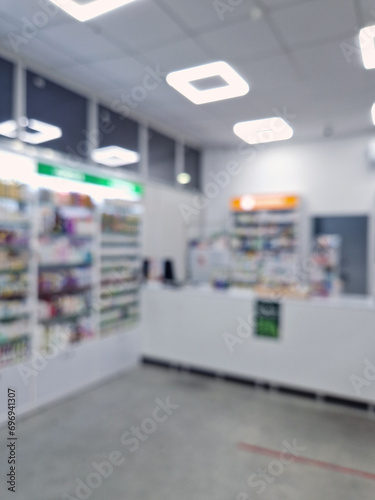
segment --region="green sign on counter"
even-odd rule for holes
[[[133,198],[140,198],[143,194],[144,189],[142,184],[135,183],[115,178],[101,177],[83,172],[79,170],[67,167],[57,167],[39,163],[38,166],[38,172],[39,174],[62,178],[80,182],[93,184],[123,190],[126,195]]]
[[[255,305],[255,335],[259,337],[265,337],[277,339],[279,338],[280,318],[280,304],[276,302],[262,300],[258,300]]]

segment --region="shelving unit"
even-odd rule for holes
[[[300,255],[299,248],[299,221],[300,217],[299,208],[300,200],[293,196],[285,196],[263,195],[242,197],[242,207],[240,198],[232,202],[233,218],[233,228],[231,238],[232,256],[233,254],[232,282],[233,286],[250,287],[262,294],[266,294],[271,291],[278,291],[287,294],[299,283],[297,273],[293,272],[297,267]]]
[[[311,293],[313,296],[330,297],[339,295],[341,290],[340,275],[341,245],[342,243],[340,235],[327,234],[317,236],[315,240],[311,259],[310,272],[310,279]]]
[[[95,331],[93,317],[93,291],[94,285],[93,274],[94,252],[94,240],[96,236],[95,207],[90,197],[86,195],[72,193],[64,194],[53,191],[41,190],[39,194],[38,219],[39,258],[38,287],[38,319],[41,348],[48,351],[53,343],[57,343],[62,348],[67,345],[83,341],[95,337]]]
[[[102,336],[106,336],[116,332],[123,331],[137,322],[139,317],[139,291],[141,266],[140,255],[140,234],[141,222],[138,205],[124,202],[119,200],[108,200],[102,205],[101,220],[101,247],[100,284],[100,331]]]
[[[11,182],[0,182],[0,368],[25,360],[30,352],[31,342],[30,276],[29,264],[30,260],[30,234],[31,230],[30,201],[29,193],[24,185]]]

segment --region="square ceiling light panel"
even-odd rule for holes
[[[139,153],[123,148],[116,146],[107,146],[109,147],[100,148],[93,151],[91,156],[94,161],[109,167],[118,167],[135,163],[139,161],[140,157]]]
[[[280,141],[290,139],[293,135],[293,130],[281,117],[271,117],[271,118],[249,121],[240,122],[235,125],[233,129],[235,134],[244,141],[250,144],[256,144]]]
[[[62,136],[62,131],[60,127],[46,123],[33,119],[28,119],[24,117],[20,119],[20,126],[22,127],[19,133],[19,139],[27,143],[36,145],[58,139]],[[10,120],[0,124],[0,135],[2,135],[11,138],[17,138],[17,124],[15,120]]]
[[[223,61],[220,61],[173,72],[167,75],[167,83],[195,104],[202,104],[229,99],[245,95],[249,92],[249,85],[230,65]],[[213,86],[205,84],[204,80],[210,81]]]
[[[70,15],[79,21],[84,22],[90,20],[127,4],[135,0],[49,0]]]
[[[362,56],[364,67],[367,69],[375,69],[375,26],[369,26],[360,30],[359,37],[359,41],[361,49]]]

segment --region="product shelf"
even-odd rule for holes
[[[7,316],[7,315],[0,316],[0,323],[9,323],[22,320],[24,319],[28,319],[30,314],[28,313],[22,313],[24,314],[15,315],[11,315]]]
[[[109,199],[102,207],[101,222],[102,227],[101,236],[100,277],[100,327],[101,334],[106,335],[110,332],[122,331],[128,323],[134,307],[139,303],[140,270],[140,218],[136,213],[134,204],[117,203],[113,204]],[[136,322],[133,317],[132,322]]]
[[[62,193],[40,189],[39,195],[38,214],[38,238],[40,251],[38,267],[39,283],[38,295],[40,316],[38,320],[42,337],[40,344],[47,351],[54,337],[61,335],[61,329],[69,329],[67,345],[79,342],[95,336],[94,313],[91,302],[94,296],[95,288],[94,274],[95,268],[95,241],[97,234],[95,205],[89,196],[77,193]]]
[[[67,295],[81,294],[92,291],[92,286],[86,286],[84,287],[70,288],[66,288],[61,290],[51,291],[39,291],[38,295],[40,299],[46,299],[54,297],[62,296]]]
[[[55,271],[71,269],[78,268],[88,268],[92,267],[92,263],[86,262],[79,262],[75,263],[62,263],[46,264],[42,264],[39,266],[39,270],[42,271]]]
[[[32,222],[29,190],[22,184],[13,182],[9,183],[0,181],[0,312],[0,366],[11,365],[24,359],[31,343],[31,321],[32,313],[29,301],[31,292],[30,283],[30,264],[33,258],[31,250],[31,234]]]
[[[230,235],[233,261],[232,276],[232,285],[255,288],[261,286],[270,290],[275,289],[279,286],[296,286],[296,279],[291,281],[289,277],[297,263],[300,251],[299,232],[300,208],[300,201],[298,197],[293,196],[294,203],[289,207],[288,196],[283,196],[263,195],[258,196],[254,195],[255,205],[251,210],[234,211],[232,215],[233,223]],[[274,200],[276,203],[273,207]]]
[[[67,323],[74,323],[81,319],[85,318],[91,315],[91,310],[87,310],[76,314],[66,315],[58,315],[54,317],[43,319],[39,319],[39,322],[44,325],[49,325]]]

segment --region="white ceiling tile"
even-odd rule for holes
[[[210,62],[210,57],[192,40],[188,38],[159,48],[158,48],[145,52],[144,55],[151,59],[154,63],[159,65],[167,72],[169,72]]]
[[[306,79],[313,80],[318,78],[326,80],[328,85],[333,86],[340,79],[359,81],[366,73],[360,61],[359,54],[357,58],[348,60],[345,56],[344,52],[345,48],[340,42],[333,42],[311,47],[297,50],[293,52],[293,56]]]
[[[21,36],[27,33],[39,32],[48,27],[58,25],[62,23],[68,22],[72,19],[56,6],[48,1],[38,0],[20,0],[14,1],[2,0],[1,10],[4,15],[9,16],[19,31]]]
[[[82,86],[86,86],[88,89],[88,93],[93,92],[102,92],[107,89],[113,86],[112,81],[106,76],[108,75],[98,73],[92,70],[86,65],[77,65],[64,68],[60,71],[56,71],[56,74],[60,75],[64,78],[67,78],[74,82],[78,83]]]
[[[248,82],[250,86],[250,94],[254,88],[270,88],[277,89],[279,86],[292,85],[296,82],[297,76],[287,56],[283,54],[269,57],[246,63],[241,63],[241,74]]]
[[[0,18],[0,41],[4,39],[8,39],[12,35],[11,34],[16,32],[16,25],[6,19],[2,18]]]
[[[198,30],[211,25],[220,24],[221,20],[215,8],[214,2],[200,2],[199,7],[198,7],[196,2],[184,0],[159,0],[160,4],[166,6],[182,21],[192,30]]]
[[[277,41],[264,18],[262,18],[256,21],[247,20],[200,35],[197,40],[203,42],[216,57],[218,59],[224,60],[230,64],[232,62],[249,61],[263,56],[269,54],[278,52],[281,50]]]
[[[375,25],[375,5],[374,0],[359,0],[360,9],[362,16],[363,26],[360,26],[360,28],[364,26],[371,25]]]
[[[356,19],[353,0],[314,0],[316,1],[305,2],[292,7],[279,10],[270,13],[271,18],[278,28],[287,44],[292,47],[309,43],[316,42],[322,39],[334,39],[335,37],[346,36],[352,31],[356,23]]]
[[[17,52],[14,52],[11,40],[8,38],[0,40],[0,46],[6,49],[18,57],[22,58],[25,62],[33,63],[46,68],[46,70],[53,69],[74,64],[74,60],[49,45],[44,43],[39,38],[31,39],[28,43],[22,44],[17,46]]]
[[[143,85],[141,81],[139,85],[126,85],[119,87],[115,87],[105,95],[116,101],[122,104],[122,109],[129,112],[132,110],[146,110],[147,112],[148,107],[157,107],[161,115],[178,106],[181,105],[179,95],[164,82],[158,83],[155,79],[151,86],[143,87],[143,91],[138,88]],[[147,83],[151,83],[150,78]],[[168,101],[168,106],[164,105]]]
[[[246,18],[250,19],[250,10],[256,6],[256,0],[249,0],[236,2],[217,0],[208,1],[166,0],[158,0],[160,4],[168,7],[178,19],[182,21],[188,28],[191,32],[200,32],[209,27],[218,27],[235,22],[237,20]]]
[[[274,9],[283,8],[306,2],[316,1],[314,0],[261,0],[262,5],[270,9]]]
[[[185,34],[175,22],[158,6],[152,1],[144,0],[139,0],[129,4],[125,8],[117,10],[97,20],[92,21],[93,24],[99,25],[103,35],[110,40],[114,41],[121,49],[131,48],[136,52],[140,52],[151,49],[177,39],[184,38]]]
[[[123,53],[120,49],[98,34],[96,34],[90,26],[83,23],[74,22],[58,26],[46,28],[39,36],[41,40],[59,49],[63,53],[80,62],[102,59],[106,57],[111,58],[121,57]]]
[[[99,74],[103,75],[113,83],[116,88],[121,88],[125,91],[130,91],[133,86],[142,86],[144,78],[151,72],[158,69],[147,65],[131,57],[123,57],[118,59],[90,63],[87,67],[90,68]],[[158,78],[162,79],[162,77],[158,74]]]

